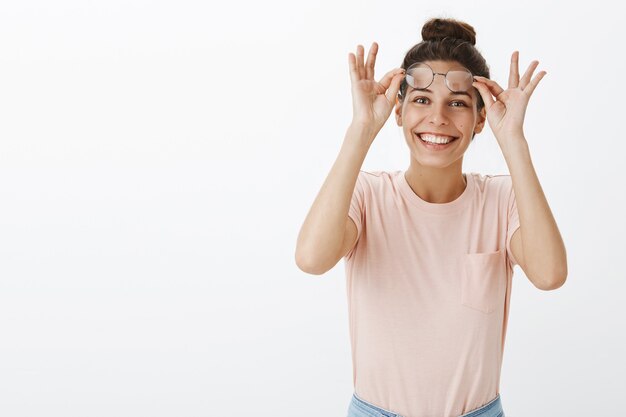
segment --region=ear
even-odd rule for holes
[[[484,106],[478,114],[477,124],[476,125],[474,129],[474,133],[479,133],[483,130],[486,120],[486,107]]]
[[[400,98],[396,97],[396,102],[394,111],[397,125],[401,127],[402,125],[402,102],[398,99]]]

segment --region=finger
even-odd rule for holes
[[[390,71],[376,84],[376,88],[377,94],[383,94],[383,93],[387,94],[391,82],[396,75],[404,75],[403,68],[395,68]]]
[[[519,83],[519,51],[514,51],[511,58],[510,71],[509,77],[508,88],[516,88]]]
[[[363,61],[364,51],[363,46],[359,44],[358,46],[357,44],[357,51],[356,58],[357,68],[359,75],[359,79],[364,79],[365,75],[365,73]]]
[[[473,76],[485,85],[496,98],[498,96],[505,90],[501,87],[500,87],[498,83],[493,80],[480,76]]]
[[[537,74],[529,84],[523,91],[530,97],[538,84],[541,80],[547,73],[546,71],[542,71]]]
[[[539,61],[535,60],[536,61],[532,61],[528,68],[522,77],[520,81],[519,86],[523,91],[530,81],[531,78],[534,71],[538,65]]]
[[[392,103],[396,103],[398,93],[402,82],[404,78],[404,71],[397,73],[396,72],[391,81],[390,87],[387,91],[385,95],[386,95],[388,101]]]
[[[472,85],[477,89],[484,102],[487,113],[488,112],[495,101],[489,89],[484,83],[480,82],[474,82]]]
[[[360,80],[360,79],[357,68],[355,55],[353,53],[349,53],[349,68],[351,81],[353,84]]]
[[[376,55],[378,51],[378,44],[374,41],[369,52],[366,67],[365,65],[366,71],[366,79],[374,80],[374,71],[375,67]]]

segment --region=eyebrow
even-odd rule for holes
[[[464,95],[470,98],[471,100],[472,96],[469,93],[465,92],[454,92],[450,91],[450,96],[457,95]],[[408,93],[409,95],[415,92],[427,92],[432,94],[433,92],[432,90],[428,89],[419,90],[417,89],[413,89]]]

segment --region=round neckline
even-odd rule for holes
[[[434,203],[428,202],[422,199],[413,191],[405,177],[406,170],[399,171],[398,180],[399,188],[406,199],[416,207],[425,212],[433,214],[446,214],[455,213],[459,211],[469,204],[475,186],[473,173],[465,173],[466,186],[461,195],[451,202],[443,203]]]

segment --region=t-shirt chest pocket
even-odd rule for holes
[[[495,252],[473,253],[463,255],[462,260],[461,293],[461,303],[465,306],[481,311],[487,314],[494,312],[504,297],[506,278],[506,267],[504,253],[502,249]]]

